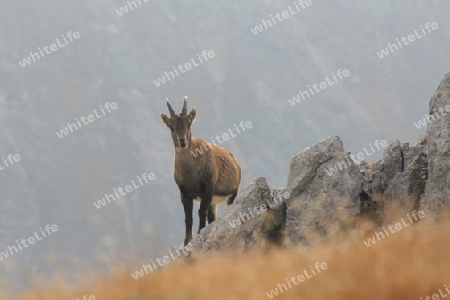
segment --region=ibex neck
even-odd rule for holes
[[[191,137],[188,142],[188,143],[187,147],[181,148],[183,147],[175,147],[175,156],[180,156],[180,157],[189,155],[193,155],[191,153],[195,148],[194,141],[195,139]]]

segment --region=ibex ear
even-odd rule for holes
[[[171,127],[169,126],[170,122],[170,118],[166,115],[164,113],[160,113],[160,117],[163,123],[168,127]]]
[[[193,122],[196,116],[196,109],[194,108],[192,108],[191,112],[189,114],[189,118],[191,122]]]

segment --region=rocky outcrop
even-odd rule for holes
[[[437,90],[431,99],[429,109],[430,121],[427,132],[428,156],[428,179],[425,186],[425,196],[423,200],[424,207],[434,212],[441,212],[444,208],[448,208],[450,203],[450,111],[450,74],[449,72],[441,82]]]
[[[419,203],[424,191],[426,179],[427,179],[427,158],[424,145],[418,145],[410,148],[408,143],[401,146],[402,164],[402,170],[399,172],[392,178],[384,192],[384,198],[385,204],[384,211],[395,210],[398,212],[402,210],[403,214],[408,213],[419,208]]]
[[[403,162],[401,150],[401,146],[399,141],[394,141],[387,149],[384,153],[383,159],[374,163],[371,171],[372,173],[372,185],[371,192],[369,189],[369,194],[382,195],[387,188],[389,183],[394,177],[398,173],[402,171],[403,167]]]
[[[272,191],[267,184],[266,179],[261,177],[252,182],[238,194],[233,204],[228,207],[224,218],[219,218],[211,224],[205,227],[197,237],[191,242],[195,251],[206,252],[210,251],[230,249],[237,250],[244,250],[258,247],[268,239],[276,240],[277,231],[283,223],[284,225],[285,215],[284,203],[287,196],[284,190],[279,189]]]
[[[271,189],[264,178],[258,178],[239,193],[235,201],[228,209],[225,215],[203,229],[193,242],[195,252],[208,252],[214,250],[240,250],[251,249],[265,243],[282,245],[285,239],[295,245],[313,246],[324,242],[337,241],[344,239],[355,225],[364,218],[369,218],[379,224],[384,221],[390,221],[391,213],[395,212],[397,218],[417,209],[427,209],[436,215],[450,206],[450,72],[443,80],[430,102],[430,122],[425,140],[415,146],[397,141],[392,142],[385,151],[382,159],[370,165],[364,162],[356,165],[349,153],[344,150],[343,144],[339,137],[331,136],[313,146],[306,149],[292,158],[286,188]]]
[[[420,200],[423,195],[425,184],[427,177],[427,160],[426,145],[419,144],[411,148],[408,143],[401,145],[399,141],[395,141],[385,151],[382,159],[374,163],[371,169],[365,168],[361,171],[365,179],[363,190],[369,202],[375,209],[375,213],[379,215],[377,219],[378,222],[385,218],[388,212],[394,211],[398,214],[406,214],[418,208]]]
[[[287,190],[291,196],[287,202],[286,233],[292,243],[297,244],[312,245],[336,237],[338,232],[346,231],[354,226],[359,211],[359,203],[363,180],[358,168],[344,148],[341,140],[335,135],[322,141],[313,147],[309,148],[292,158],[290,168],[287,185]]]

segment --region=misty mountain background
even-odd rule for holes
[[[311,6],[254,36],[250,29],[293,5],[293,1],[149,1],[120,17],[116,11],[128,1],[4,1],[0,10],[0,97],[1,131],[0,156],[18,153],[22,160],[1,171],[0,252],[48,224],[57,224],[59,231],[0,262],[0,275],[14,287],[24,287],[33,279],[51,276],[60,271],[69,279],[98,270],[107,271],[122,264],[137,268],[174,246],[180,246],[184,237],[184,215],[177,187],[173,179],[173,146],[169,131],[160,121],[159,112],[167,112],[165,97],[169,97],[177,113],[181,108],[183,96],[188,95],[188,108],[197,107],[197,118],[193,125],[193,135],[210,141],[210,137],[221,135],[242,121],[251,121],[254,127],[222,144],[234,153],[242,167],[241,189],[258,176],[265,176],[272,187],[285,186],[291,157],[328,136],[339,134],[349,152],[357,153],[378,139],[390,142],[396,139],[414,144],[426,128],[419,130],[413,125],[428,112],[428,101],[445,73],[450,71],[450,1],[335,1],[313,0]],[[123,187],[144,172],[154,172],[156,179],[101,209],[92,204],[117,187]],[[311,84],[320,82],[339,69],[348,69],[351,76],[293,106],[287,101]],[[382,59],[375,54],[397,38],[411,34],[429,21],[439,23],[438,29]],[[118,109],[61,139],[55,134],[76,119],[88,115],[105,102],[117,102]],[[44,45],[48,46],[69,31],[79,31],[80,38],[24,68],[17,63]],[[185,64],[204,50],[214,50],[215,57],[159,87],[152,82],[179,64]],[[197,205],[194,211],[194,232],[198,225]],[[370,162],[382,156],[381,151],[366,159]],[[219,218],[226,208],[223,203]]]

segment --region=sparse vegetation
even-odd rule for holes
[[[425,134],[421,136],[418,138],[418,143],[423,145],[427,143],[427,135]]]

